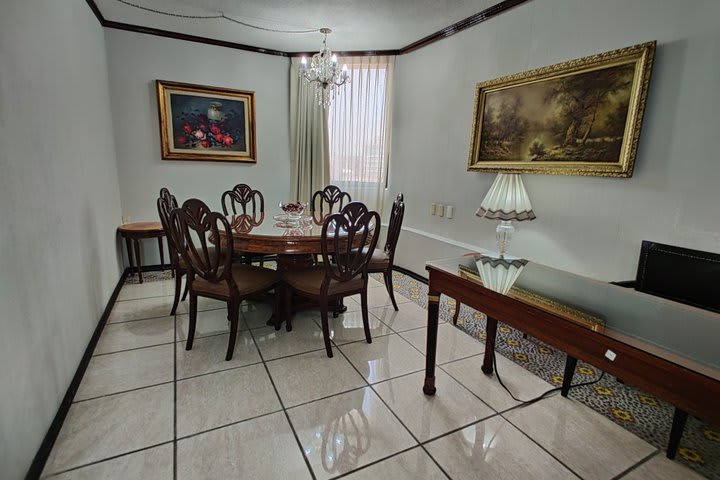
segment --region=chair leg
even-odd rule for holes
[[[188,283],[186,278],[186,284],[184,292],[182,297],[182,301],[186,301],[185,300],[188,294],[189,288],[189,281]]]
[[[392,281],[392,272],[391,268],[389,268],[383,272],[384,282],[389,295],[393,306],[395,311],[399,311],[394,295],[394,291]]]
[[[277,283],[274,289],[273,316],[275,330],[278,331],[281,329],[282,317],[282,306],[284,303],[284,287],[281,283]]]
[[[239,301],[232,299],[228,301],[228,318],[230,322],[230,333],[228,343],[228,348],[226,356],[226,361],[231,360],[233,356],[238,328],[239,318]]]
[[[181,275],[177,274],[179,275],[175,275],[175,283],[174,298],[174,302],[171,310],[171,314],[173,317],[176,313],[176,310],[180,300],[180,294],[182,287]]]
[[[456,325],[458,320],[462,303],[457,300],[456,299],[455,313],[454,311],[453,320],[453,324]]]
[[[367,297],[367,287],[361,293],[361,310],[366,341],[368,343],[372,343],[372,339],[370,334],[368,310]]]
[[[290,286],[286,285],[286,286],[282,288],[284,300],[284,305],[283,306],[286,325],[286,331],[291,333],[292,329],[292,319],[293,315],[291,302],[293,290]]]
[[[333,355],[330,339],[328,319],[328,311],[327,298],[321,300],[321,317],[323,334],[326,351],[328,357],[332,359]]]
[[[193,345],[194,338],[196,326],[197,312],[197,298],[196,294],[192,293],[190,295],[190,304],[188,336],[186,346],[186,350],[191,350]]]

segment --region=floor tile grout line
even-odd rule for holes
[[[128,323],[136,322],[146,320],[152,320],[162,318],[171,317],[177,319],[178,316],[185,315],[189,315],[186,311],[177,313],[174,315],[161,315],[139,318],[117,321],[108,321],[106,325],[112,325]],[[203,310],[198,310],[198,315],[202,312],[208,312],[222,309],[227,307],[222,306],[222,307],[202,309]]]
[[[562,461],[555,455],[533,438],[527,433],[514,423],[508,418],[501,414],[500,416],[511,425],[520,432],[532,442],[549,455],[569,471],[576,476],[581,479],[583,478],[582,475],[578,474],[575,470],[569,467],[566,463]],[[524,407],[528,406],[528,404],[522,404],[518,407]]]
[[[105,356],[134,351],[153,348],[155,347],[171,345],[177,342],[164,342],[150,345],[146,345],[138,347],[134,347],[120,350],[95,354],[93,354],[91,358],[103,357]]]
[[[419,445],[414,445],[382,458],[373,461],[369,463],[355,468],[349,471],[333,477],[329,480],[336,480],[342,478],[344,478],[357,472],[368,468],[382,462],[403,454],[420,447]]]
[[[259,355],[264,368],[274,390],[286,419],[295,439],[301,455],[313,480],[318,480],[310,463],[310,462],[305,453],[301,442],[281,397],[266,363],[254,336],[250,330],[251,336]]]
[[[381,396],[370,382],[366,380],[367,385],[388,410],[397,420],[409,434],[416,443],[416,446],[420,446],[439,468],[446,477],[451,478],[447,472],[443,469],[432,455],[424,448],[422,443],[400,418],[385,400]],[[355,366],[341,349],[336,348],[345,359],[357,372],[362,378],[362,374]]]
[[[246,418],[239,420],[233,421],[222,425],[216,426],[203,430],[189,434],[181,436],[176,439],[176,443],[182,441],[205,434],[219,430],[229,427],[256,420],[275,414],[280,413],[284,410],[278,409],[264,413],[256,415]]]
[[[176,383],[183,382],[201,377],[229,371],[236,370],[252,366],[255,366],[263,362],[260,361],[253,361],[253,362],[241,365],[237,365],[208,372],[193,375],[176,379]]]
[[[657,456],[661,454],[661,450],[656,448],[654,451],[649,454],[639,461],[629,467],[623,471],[611,478],[610,480],[618,480],[624,477],[641,466],[645,464]]]
[[[73,401],[72,405],[80,404],[86,402],[91,401],[123,394],[130,393],[154,387],[172,384],[174,381],[169,379],[168,381],[147,385],[120,391],[108,393],[105,394]]]
[[[42,477],[43,479],[55,477],[59,475],[101,463],[114,460],[119,458],[137,453],[173,443],[172,439],[167,441],[144,447],[119,454],[104,458],[62,470],[57,471]]]

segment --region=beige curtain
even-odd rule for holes
[[[300,58],[292,58],[290,72],[290,117],[291,139],[291,178],[290,201],[296,201],[309,202],[314,192],[322,189],[330,183],[330,172],[328,148],[327,113],[323,107],[318,105],[314,95],[314,85],[308,85],[298,74],[300,62]]]
[[[389,56],[375,57],[345,57],[339,58],[338,64],[347,64],[350,72],[351,83],[340,88],[329,109],[330,182],[351,194],[352,200],[361,201],[371,209],[382,213],[383,195],[386,184],[390,151],[390,131],[392,107],[392,87],[393,69],[395,57]]]

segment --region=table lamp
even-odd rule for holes
[[[479,217],[501,220],[496,229],[497,248],[501,259],[507,252],[515,229],[511,220],[523,221],[536,219],[529,197],[519,174],[507,174],[499,173],[475,214]]]

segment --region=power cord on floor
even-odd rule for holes
[[[503,382],[500,375],[497,366],[495,350],[493,348],[493,366],[495,374],[500,384],[515,401],[519,402],[523,406],[532,404],[544,398],[553,393],[562,389],[562,386],[553,388],[543,393],[536,397],[529,400],[522,400],[516,397]],[[605,372],[601,372],[601,375],[595,380],[571,385],[570,389],[583,386],[591,385],[599,382],[604,376]]]

